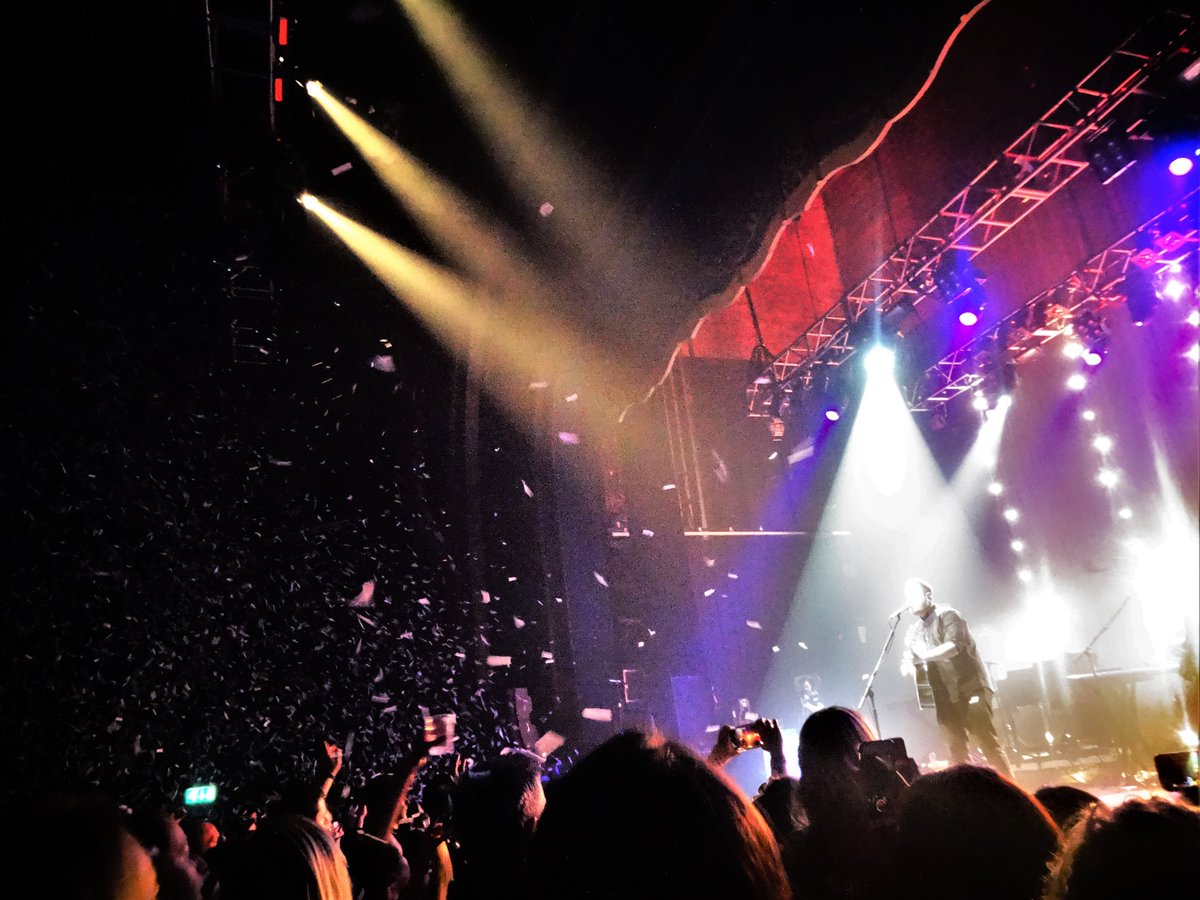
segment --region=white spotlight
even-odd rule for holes
[[[987,486],[988,493],[994,496],[1000,496],[1004,490],[1004,486],[999,482],[992,482]]]
[[[1021,554],[1025,549],[1025,542],[1019,539],[1011,541],[1010,546],[1015,553]]]
[[[1031,571],[1027,569],[1022,569],[1017,572],[1017,576],[1020,581],[1025,584],[1029,584],[1033,580],[1033,575]]]
[[[1084,349],[1083,345],[1074,341],[1069,341],[1064,346],[1064,355],[1071,359],[1077,359],[1082,356]]]
[[[1194,363],[1200,363],[1200,343],[1192,345],[1183,355]]]
[[[1133,512],[1131,508],[1127,507],[1122,507],[1118,512],[1119,517],[1124,520],[1128,520],[1132,518]]]
[[[1200,310],[1193,309],[1189,314],[1186,320],[1188,324],[1194,327],[1200,327]]]
[[[1068,378],[1066,385],[1069,389],[1076,391],[1082,391],[1087,385],[1087,381],[1086,377],[1079,373],[1075,373]]]
[[[1003,513],[1004,518],[1010,523],[1014,523],[1018,521],[1020,517],[1019,511],[1015,508],[1009,507]]]
[[[1116,486],[1120,480],[1119,474],[1115,471],[1110,469],[1102,469],[1097,475],[1097,482],[1103,486],[1110,489]]]
[[[314,96],[323,91],[323,86],[319,81],[311,80],[305,83],[305,87],[307,92],[310,96]]]
[[[998,397],[996,404],[996,409],[1000,410],[1010,408],[1014,400],[1010,394],[1003,394]]]
[[[1096,420],[1096,414],[1092,409],[1088,409],[1081,412],[1081,417],[1086,421],[1090,422]]]
[[[1161,292],[1163,296],[1173,301],[1179,301],[1185,294],[1187,287],[1183,281],[1175,278],[1170,278],[1163,287]]]
[[[974,396],[972,404],[974,409],[981,411],[986,411],[990,405],[985,394],[981,391],[977,391]]]
[[[877,344],[869,349],[864,360],[864,367],[870,377],[880,377],[891,376],[893,372],[895,355],[893,349]]]
[[[1109,436],[1103,435],[1099,435],[1092,442],[1093,447],[1102,454],[1108,454],[1113,449],[1113,441]]]

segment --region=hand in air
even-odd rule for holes
[[[343,760],[343,751],[337,744],[326,740],[323,742],[325,757],[322,761],[325,765],[329,777],[335,777],[341,769]]]
[[[737,755],[740,751],[736,744],[734,737],[734,727],[722,724],[718,730],[716,740],[708,758],[709,762],[716,766],[722,766],[730,759]]]
[[[752,726],[760,735],[762,748],[769,754],[773,756],[783,756],[783,737],[777,719],[758,719]]]

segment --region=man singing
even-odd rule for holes
[[[937,720],[951,757],[956,763],[969,761],[968,733],[974,738],[987,761],[1002,775],[1011,778],[1011,769],[997,739],[992,710],[993,687],[966,622],[956,610],[934,604],[931,585],[911,577],[905,584],[905,597],[909,611],[920,619],[908,631],[905,638],[906,648],[901,666],[902,674],[913,675],[916,665],[926,665],[936,707]]]

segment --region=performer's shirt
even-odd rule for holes
[[[978,695],[980,702],[990,702],[990,696],[994,689],[970,631],[963,617],[955,609],[935,605],[932,611],[908,629],[905,640],[906,648],[920,647],[928,651],[948,641],[953,642],[959,651],[953,657],[927,662],[930,683],[936,704],[963,702]]]

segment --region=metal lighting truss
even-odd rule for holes
[[[955,350],[925,371],[915,384],[908,400],[912,411],[931,410],[976,387],[984,378],[975,365],[976,357],[997,334],[1007,335],[1006,349],[1011,360],[1018,361],[1070,329],[1076,311],[1085,306],[1101,308],[1118,303],[1123,296],[1120,284],[1130,264],[1139,265],[1151,274],[1157,274],[1178,264],[1197,251],[1198,240],[1196,206],[1200,199],[1198,188],[1090,259],[1059,284],[1035,296],[1006,316],[998,325]],[[1033,331],[1026,327],[1032,309],[1041,303],[1051,313]]]
[[[275,0],[205,0],[209,64],[217,139],[217,183],[221,216],[225,229],[224,252],[220,261],[224,292],[230,303],[232,364],[262,366],[270,363],[277,301],[274,281],[257,260],[264,245],[274,203],[273,157],[276,132],[276,108],[275,83],[280,62]]]
[[[837,366],[854,351],[852,326],[871,308],[882,314],[902,303],[916,304],[934,292],[933,275],[943,255],[953,252],[972,258],[985,250],[1088,166],[1082,150],[1084,141],[1107,127],[1115,111],[1133,96],[1144,95],[1142,89],[1166,58],[1197,36],[1197,21],[1184,13],[1169,11],[1156,15],[1103,60],[908,239],[898,246],[876,270],[842,297],[771,361],[747,389],[749,416],[770,416],[775,395],[799,382],[808,386],[818,365]]]

